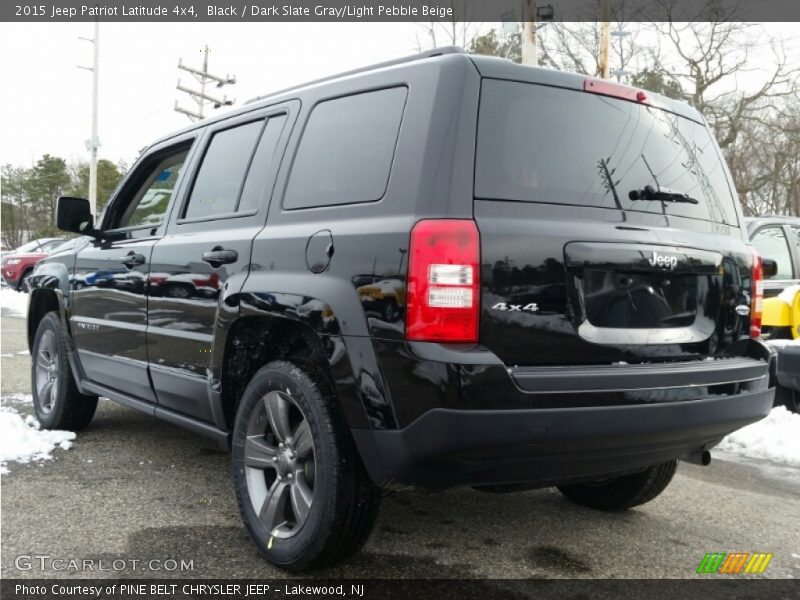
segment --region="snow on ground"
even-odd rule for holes
[[[38,421],[33,417],[29,415],[23,418],[16,410],[6,405],[6,401],[12,401],[18,398],[3,398],[4,406],[0,407],[0,474],[6,475],[10,472],[7,466],[7,462],[26,463],[53,459],[53,451],[57,448],[68,450],[76,436],[73,432],[53,430],[42,430]],[[23,397],[19,394],[19,401],[25,401]]]
[[[728,452],[751,458],[760,458],[795,467],[800,467],[800,414],[796,414],[789,411],[784,407],[775,407],[766,418],[739,430],[726,437],[716,448],[722,451]]]
[[[9,288],[4,288],[0,290],[0,306],[5,309],[6,316],[18,317],[23,318],[27,315],[28,294],[15,291]]]
[[[18,393],[10,393],[2,396],[2,404],[7,405],[10,401],[10,403],[21,404],[32,404],[32,395],[28,394]]]

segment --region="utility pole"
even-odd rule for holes
[[[610,71],[609,63],[610,43],[611,0],[603,0],[601,31],[600,43],[599,60],[600,75],[602,79],[609,79]]]
[[[204,119],[204,107],[208,102],[215,108],[232,105],[234,101],[229,99],[224,94],[221,99],[210,95],[206,93],[206,87],[208,83],[216,83],[216,88],[221,88],[226,85],[236,84],[235,76],[227,75],[223,77],[208,73],[208,61],[209,49],[206,44],[203,51],[203,62],[202,71],[182,64],[183,60],[179,59],[178,68],[189,73],[194,76],[200,85],[200,90],[194,90],[181,85],[180,78],[177,83],[176,89],[189,95],[197,104],[196,111],[181,107],[176,99],[174,110],[188,116],[193,122]]]
[[[523,13],[521,39],[521,63],[524,65],[538,66],[538,54],[536,44],[537,21],[536,8],[536,0],[525,0],[523,7]]]
[[[90,153],[89,178],[89,196],[90,210],[93,216],[97,214],[97,158],[98,150],[100,145],[98,135],[98,96],[99,74],[99,21],[95,21],[94,28],[94,38],[88,38],[80,37],[79,39],[89,42],[93,44],[93,64],[92,68],[80,66],[78,67],[92,72],[93,85],[92,90],[92,105],[91,138],[86,142],[86,146]]]
[[[525,0],[522,11],[521,46],[521,62],[525,65],[538,66],[538,61],[537,32],[554,20],[554,10],[552,4],[536,7],[536,0]]]

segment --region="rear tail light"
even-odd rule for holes
[[[409,261],[406,336],[408,340],[444,342],[477,342],[479,318],[479,273],[480,251],[479,233],[474,220],[420,220],[411,231]]]
[[[591,93],[608,96],[648,105],[650,104],[648,97],[645,91],[620,84],[606,81],[600,79],[588,78],[584,80],[584,91]]]
[[[751,251],[753,255],[752,286],[751,312],[750,315],[750,337],[755,338],[761,336],[761,327],[763,307],[763,295],[764,287],[763,266],[761,257],[755,249],[751,247]]]

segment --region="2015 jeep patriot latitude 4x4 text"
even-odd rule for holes
[[[748,244],[730,176],[703,117],[683,103],[616,84],[479,56],[448,48],[323,80],[256,100],[229,114],[203,121],[154,143],[138,159],[95,226],[85,199],[61,198],[56,209],[59,228],[87,235],[82,245],[39,262],[31,281],[28,327],[36,414],[45,427],[79,430],[90,422],[100,395],[218,439],[231,448],[235,491],[244,523],[263,556],[278,566],[295,570],[329,564],[362,547],[377,516],[380,486],[393,482],[438,487],[466,485],[496,492],[555,485],[572,501],[601,509],[625,509],[651,500],[668,485],[679,457],[703,461],[722,436],[769,413],[775,391],[767,386],[770,350],[758,340],[763,266]]]

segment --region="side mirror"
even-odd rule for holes
[[[58,198],[56,206],[56,226],[62,230],[83,235],[91,235],[96,237],[97,232],[93,229],[94,221],[90,209],[89,201],[83,198],[69,197],[64,196]]]
[[[778,266],[776,261],[772,259],[762,258],[762,267],[763,273],[765,278],[771,278],[777,275],[778,271]]]

